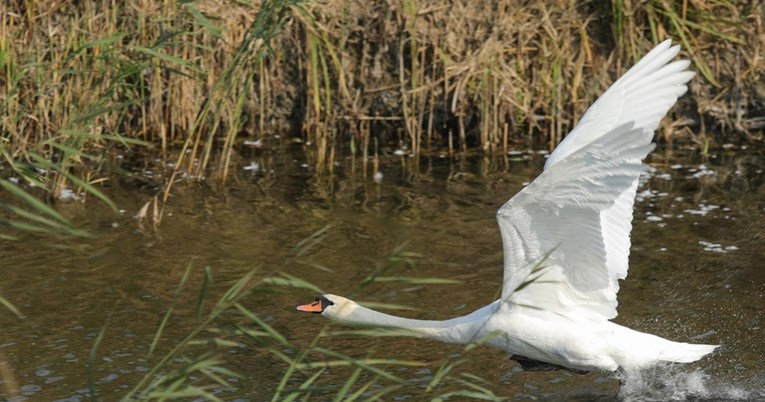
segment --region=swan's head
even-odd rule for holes
[[[342,319],[346,317],[354,310],[358,307],[358,304],[346,298],[340,296],[329,294],[317,296],[314,302],[307,304],[301,305],[296,308],[299,311],[308,312],[325,316],[332,319]]]

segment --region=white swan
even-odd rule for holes
[[[490,336],[485,343],[517,355],[522,360],[534,360],[578,370],[642,369],[663,362],[693,362],[714,351],[717,346],[674,342],[654,335],[639,332],[609,321],[616,316],[618,281],[627,276],[632,212],[639,176],[645,168],[641,161],[654,147],[651,140],[660,120],[687,89],[686,84],[695,74],[687,69],[690,63],[686,59],[669,63],[680,51],[668,40],[658,45],[609,88],[588,110],[579,123],[549,157],[541,174],[529,185],[503,205],[496,213],[504,248],[504,283],[500,299],[466,316],[443,321],[418,320],[396,317],[363,307],[346,298],[329,294],[317,298],[315,302],[297,307],[301,311],[317,313],[346,324],[408,329],[419,336],[451,343],[468,343]]]

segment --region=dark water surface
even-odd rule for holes
[[[316,179],[300,160],[277,161],[253,156],[258,169],[244,170],[227,191],[210,191],[199,185],[176,186],[160,229],[139,229],[132,216],[152,193],[151,185],[144,189],[114,186],[110,194],[124,213],[118,216],[94,202],[61,204],[60,209],[99,236],[94,240],[64,242],[69,248],[54,248],[32,242],[1,245],[0,293],[26,314],[23,320],[0,308],[0,359],[13,375],[0,375],[0,399],[7,399],[11,388],[18,389],[17,401],[88,400],[88,360],[99,332],[109,322],[93,362],[93,379],[99,400],[119,400],[157,360],[147,356],[148,348],[187,265],[194,269],[177,311],[160,342],[159,353],[169,350],[197,321],[193,314],[204,267],[212,267],[216,294],[253,268],[260,267],[259,276],[281,269],[331,292],[363,301],[417,307],[419,311],[392,311],[409,317],[443,319],[463,314],[494,300],[501,281],[502,249],[494,214],[498,207],[538,174],[545,158],[535,154],[519,154],[506,158],[424,159],[414,168],[411,158],[390,156],[381,163],[382,183],[362,177],[360,161],[339,163],[332,178]],[[635,215],[629,277],[621,286],[618,323],[678,341],[723,344],[723,349],[698,363],[631,378],[621,395],[637,399],[756,400],[765,398],[765,178],[763,158],[740,150],[703,162],[697,157],[678,158],[662,152],[651,156],[652,173],[641,188]],[[619,387],[614,375],[600,373],[524,372],[501,351],[478,347],[465,355],[455,374],[470,373],[489,382],[483,385],[498,396],[513,399],[613,400]],[[336,336],[318,339],[318,345],[357,358],[395,358],[422,362],[422,367],[388,367],[408,383],[387,395],[385,400],[423,400],[425,387],[444,360],[461,347],[411,338]],[[313,300],[315,291],[274,286],[245,299],[244,303],[299,348],[306,347],[322,329],[343,330],[320,317],[294,312],[294,306]],[[270,400],[287,365],[251,340],[242,346],[216,349],[244,379],[232,380],[235,388],[213,390],[224,400]],[[422,255],[411,264],[396,264],[386,276],[457,279],[458,284],[362,283],[375,269],[385,265],[396,248],[406,243],[405,251]],[[289,260],[294,245],[329,224],[324,240],[301,259],[332,271]],[[326,369],[319,382],[329,388],[342,386],[352,369]],[[296,372],[295,387],[317,371]],[[320,391],[309,400],[331,400],[332,388],[323,397]]]

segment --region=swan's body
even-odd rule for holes
[[[632,212],[639,176],[644,169],[641,161],[654,148],[651,142],[655,129],[668,110],[687,89],[685,84],[694,76],[685,60],[668,63],[679,53],[679,46],[670,47],[670,41],[665,41],[654,49],[607,90],[590,108],[579,123],[550,156],[541,175],[500,208],[497,214],[504,250],[504,281],[501,299],[466,316],[443,321],[412,320],[376,312],[340,296],[324,295],[314,303],[298,307],[299,310],[319,313],[342,323],[406,329],[420,336],[451,343],[469,343],[483,338],[487,344],[531,359],[579,370],[606,370],[645,368],[664,362],[693,362],[712,352],[717,346],[680,343],[630,329],[608,321],[616,316],[618,281],[627,275]]]
[[[484,344],[535,360],[578,370],[590,371],[594,370],[613,371],[619,368],[646,368],[661,362],[675,362],[686,363],[695,361],[714,350],[716,346],[673,342],[657,336],[639,332],[606,320],[572,314],[565,317],[556,313],[517,306],[498,300],[468,315],[444,321],[407,319],[382,313],[363,307],[344,297],[333,295],[321,296],[333,305],[317,300],[320,306],[325,303],[322,314],[345,324],[407,329],[414,335],[449,343],[465,344],[485,339]],[[300,306],[307,312],[308,306]]]

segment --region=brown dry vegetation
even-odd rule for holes
[[[687,100],[680,113],[702,124],[706,123],[751,136],[751,128],[763,123],[747,113],[762,115],[762,88],[759,82],[765,66],[760,52],[765,46],[762,24],[765,5],[747,2],[701,1],[522,2],[518,1],[411,1],[337,4],[333,1],[305,3],[317,22],[290,27],[307,33],[308,51],[300,60],[312,60],[312,51],[319,52],[319,68],[307,62],[304,73],[297,72],[298,77],[305,77],[307,94],[303,113],[304,131],[319,141],[326,137],[316,126],[338,127],[338,119],[349,121],[350,133],[365,133],[371,121],[375,132],[403,131],[407,146],[415,154],[435,143],[453,150],[474,147],[486,150],[505,149],[509,139],[545,140],[553,148],[598,94],[657,42],[669,37],[681,43],[702,77],[691,88],[696,97]],[[310,46],[314,39],[322,46]],[[667,136],[677,130],[664,130]]]
[[[315,149],[315,164],[321,169],[340,152],[372,154],[377,144],[395,143],[415,154],[428,151],[506,150],[510,142],[522,140],[553,147],[608,85],[656,43],[669,37],[683,45],[684,56],[692,59],[699,75],[662,132],[666,140],[682,135],[707,147],[709,141],[759,141],[765,120],[763,70],[765,4],[761,1],[703,0],[520,1],[516,0],[293,1],[254,2],[213,0],[187,2],[138,0],[120,1],[7,0],[0,11],[0,98],[1,104],[0,149],[3,162],[29,180],[48,185],[55,193],[66,181],[80,187],[98,180],[93,167],[109,166],[112,148],[132,147],[138,139],[155,145],[164,158],[173,158],[177,170],[192,176],[226,176],[238,141],[280,135],[302,136]],[[36,174],[27,164],[47,170]]]

